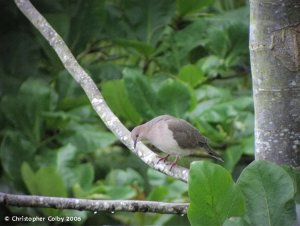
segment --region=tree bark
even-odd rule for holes
[[[17,195],[2,193],[0,191],[0,204],[11,206],[26,207],[35,207],[62,209],[68,209],[83,210],[95,212],[108,212],[112,213],[117,212],[146,212],[150,213],[173,214],[178,214],[183,215],[187,214],[189,203],[170,203],[153,201],[133,200],[96,200],[73,198],[52,197],[42,196],[37,196]]]
[[[288,1],[278,0],[250,0],[250,52],[253,81],[253,90],[255,113],[255,158],[272,161],[278,164],[287,164],[296,167],[300,167],[300,0],[292,0]]]

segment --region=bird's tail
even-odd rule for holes
[[[205,143],[207,144],[204,144],[204,147],[207,152],[208,152],[209,156],[211,156],[211,157],[216,159],[222,162],[224,162],[224,161],[219,154],[214,151],[209,145],[210,144]]]

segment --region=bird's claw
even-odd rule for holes
[[[171,171],[173,167],[177,165],[176,161],[175,163],[174,161],[171,165],[171,166],[169,170]]]
[[[157,164],[161,161],[163,160],[164,164],[166,162],[169,156],[170,155],[168,155],[164,157],[160,157],[158,161],[157,160]]]

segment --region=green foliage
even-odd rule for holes
[[[125,89],[124,82],[124,80],[111,80],[102,84],[102,93],[104,97],[107,101],[109,106],[112,110],[112,111],[116,113],[118,117],[123,119],[134,123],[137,124],[141,121],[141,117],[132,105],[128,97],[128,95]]]
[[[246,199],[247,216],[251,223],[251,225],[295,225],[296,215],[294,197],[296,192],[293,180],[284,169],[272,163],[265,161],[256,161],[246,167],[240,176],[237,183]]]
[[[35,174],[27,163],[25,161],[21,168],[21,171],[23,179],[27,187],[31,194],[36,195],[55,196],[59,196],[63,197],[67,196],[67,193],[63,183],[62,179],[56,170],[56,169],[51,167],[39,169]],[[56,186],[49,186],[50,184],[54,185]]]
[[[177,0],[177,8],[179,12],[179,14],[183,16],[190,13],[196,12],[202,9],[203,7],[211,5],[214,1],[215,0],[206,0],[202,1],[192,0]]]
[[[228,171],[217,165],[205,162],[194,162],[191,167],[189,178],[189,186],[190,206],[188,210],[188,217],[192,225],[292,225],[296,225],[295,199],[297,188],[297,184],[299,184],[299,172],[287,167],[281,167],[267,161],[255,161],[249,165],[243,170],[236,183],[234,183]]]
[[[206,79],[203,72],[196,66],[194,65],[187,65],[183,67],[182,68],[179,72],[178,77],[178,78],[188,84],[193,88],[202,83],[206,80]]]
[[[189,188],[190,206],[188,210],[188,215],[191,225],[222,225],[226,219],[235,216],[242,216],[245,211],[245,202],[241,192],[238,187],[234,183],[230,175],[223,167],[206,162],[193,162],[191,166],[189,177]]]
[[[57,169],[61,176],[62,175],[63,180],[67,188],[71,189],[74,185],[78,184],[82,187],[89,187],[91,186],[94,179],[94,173],[92,164],[88,163],[80,164],[76,156],[78,153],[74,145],[68,145],[59,149],[57,155]]]
[[[158,102],[154,89],[150,86],[147,78],[143,76],[142,72],[128,69],[123,72],[124,74],[124,81],[126,90],[128,93],[129,99],[137,110],[143,117],[147,118],[151,118],[157,115],[158,103],[156,102]]]
[[[189,192],[187,185],[150,169],[135,156],[128,152],[105,127],[96,115],[83,91],[64,69],[51,47],[38,32],[20,13],[12,1],[1,1],[0,39],[2,44],[0,48],[0,185],[1,190],[19,193],[105,199],[133,199],[175,202],[193,202],[189,218],[194,225],[199,220],[193,210],[202,211],[204,204],[197,201],[210,197],[215,203],[199,215],[217,224],[238,225],[252,221],[247,199],[257,199],[245,195],[245,188],[240,184],[248,169],[244,171],[238,182],[239,189],[231,179],[229,172],[238,178],[239,173],[253,158],[253,103],[251,95],[251,82],[249,74],[248,27],[249,12],[245,2],[237,1],[152,0],[78,1],[43,1],[32,2],[65,40],[79,62],[89,73],[100,89],[107,103],[113,111],[129,129],[159,114],[170,114],[188,120],[207,136],[212,147],[221,153],[225,161],[223,168],[208,163],[193,164]],[[90,224],[165,225],[189,225],[187,216],[137,214],[127,213],[92,215],[82,212],[39,210],[26,209],[26,215],[81,215]],[[293,197],[288,182],[286,199],[280,202],[282,213],[292,214],[281,206]],[[0,207],[0,213],[25,215],[15,208]],[[240,216],[244,211],[238,190],[242,190],[246,200],[246,215]],[[295,186],[300,181],[294,171],[286,169]],[[198,189],[207,188],[196,198],[191,190]],[[205,215],[212,211],[217,211],[218,217]],[[192,159],[187,156],[184,160],[187,167]],[[271,188],[274,182],[269,182],[264,188]],[[229,208],[223,207],[232,201],[233,205]],[[217,184],[221,189],[214,189]]]
[[[131,102],[143,118],[147,118],[149,119],[161,114],[170,114],[175,116],[180,117],[189,109],[191,101],[191,94],[189,88],[185,84],[175,80],[169,79],[165,79],[162,83],[158,84],[143,76],[141,72],[130,70],[129,69],[124,71],[124,78],[125,86]],[[155,85],[157,91],[153,90]]]

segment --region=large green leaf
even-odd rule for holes
[[[50,196],[54,196],[67,197],[67,192],[62,179],[55,168],[53,167],[46,167],[38,170],[35,175],[36,184],[40,195]]]
[[[243,196],[239,189],[234,183],[229,172],[220,166],[215,164],[204,161],[200,162],[193,162],[190,170],[188,184],[189,182],[189,187],[190,205],[188,211],[188,217],[192,225],[202,226],[213,225],[222,225],[226,219],[235,216],[242,216],[245,211],[245,204]]]
[[[128,96],[125,89],[123,80],[111,80],[102,84],[102,93],[106,101],[110,107],[119,117],[123,118],[127,121],[129,120],[135,124],[139,123],[141,119],[139,114],[138,113],[134,108],[129,100]]]
[[[67,193],[64,185],[62,179],[54,167],[48,167],[40,168],[37,172],[33,172],[31,168],[27,162],[24,162],[21,168],[23,180],[31,194],[34,195],[55,196],[66,197]]]
[[[246,199],[247,215],[251,221],[251,225],[255,225],[259,226],[264,225],[276,225],[280,226],[285,225],[295,225],[296,215],[294,197],[296,191],[292,179],[286,171],[279,166],[267,161],[255,161],[245,168],[241,174],[237,182],[238,185]]]
[[[191,96],[190,91],[187,86],[186,86],[182,83],[178,81],[170,79],[167,79],[161,84],[157,93],[157,94],[159,98],[158,102],[160,107],[157,111],[161,114],[170,114],[178,117],[182,117],[185,112],[189,109],[191,102]]]
[[[54,167],[47,167],[41,168],[36,172],[34,173],[28,163],[25,162],[21,167],[22,175],[25,184],[27,188],[32,195],[51,196],[67,197],[67,192],[63,183],[62,179]],[[51,209],[42,209],[45,215],[52,216],[61,216],[62,214],[61,210]]]
[[[143,76],[142,72],[135,70],[129,69],[125,69],[123,73],[124,75],[124,79],[125,87],[131,102],[137,111],[144,117],[149,119],[157,115],[159,107],[158,106],[158,102],[156,94],[149,83],[148,79],[144,77]]]
[[[180,72],[179,70],[178,78],[183,81],[190,85],[192,87],[194,87],[200,84],[206,80],[203,73],[197,66],[189,64],[181,68]]]

